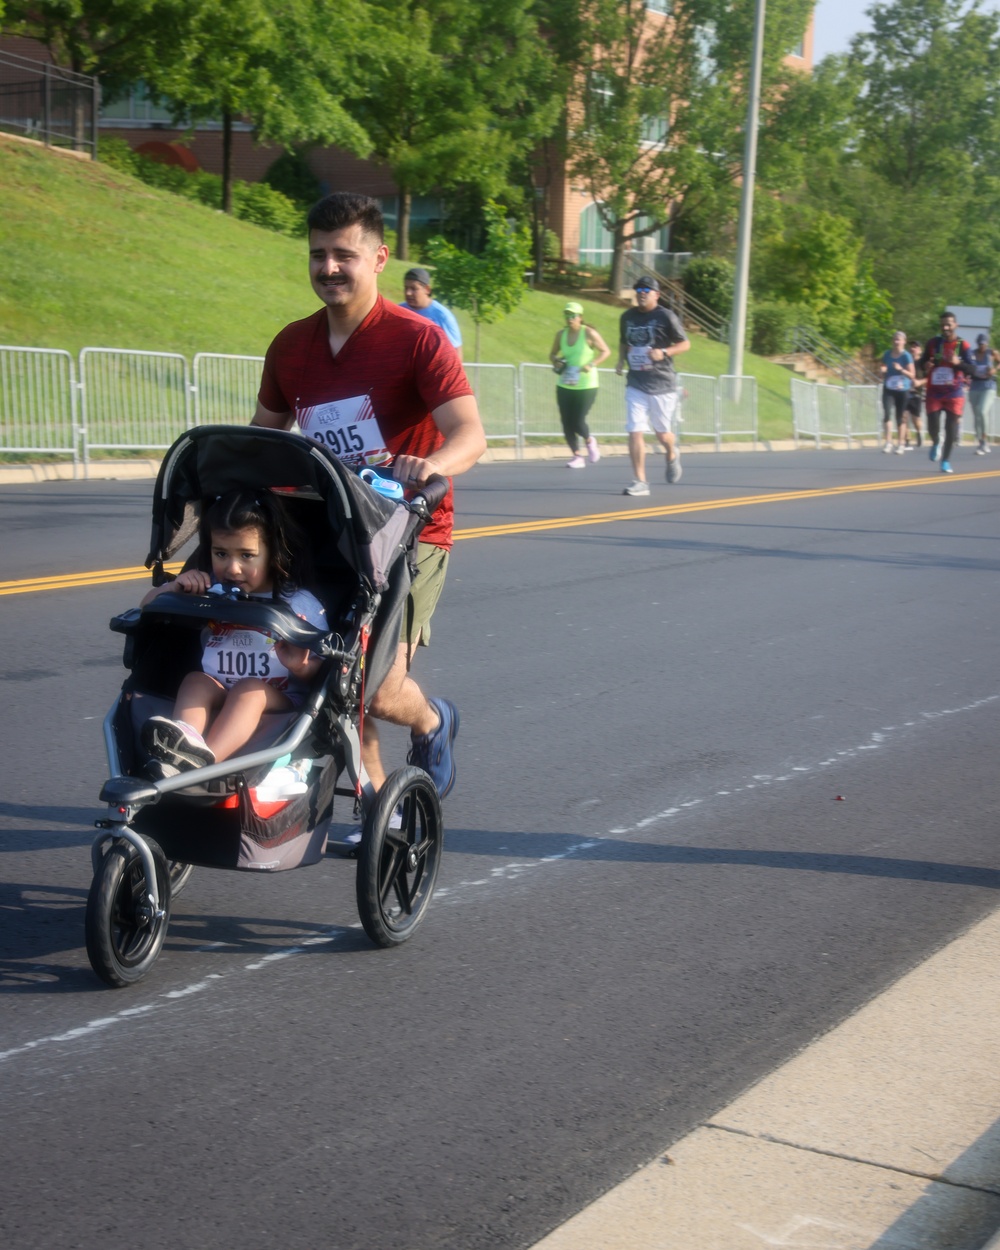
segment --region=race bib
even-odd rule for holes
[[[953,385],[955,380],[955,371],[951,367],[943,366],[937,366],[932,370],[930,379],[932,384],[936,386],[944,386]]]
[[[274,651],[274,638],[261,631],[219,622],[212,622],[209,627],[209,634],[204,644],[202,659],[202,670],[227,688],[244,678],[256,678],[282,689],[287,689],[289,676],[286,668],[278,660]]]
[[[651,347],[647,345],[629,347],[628,354],[628,362],[631,369],[638,371],[649,369],[652,363],[650,356]]]
[[[568,386],[575,386],[579,381],[581,373],[581,367],[567,365],[564,369],[561,378],[562,384]]]
[[[885,384],[888,390],[904,390],[908,389],[909,380],[906,376],[899,374],[895,374],[888,377]]]
[[[326,446],[336,457],[355,469],[389,463],[393,457],[388,451],[368,394],[296,410],[296,418],[303,433]]]

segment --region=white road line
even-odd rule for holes
[[[453,903],[468,891],[517,879],[546,865],[564,861],[593,848],[608,838],[644,832],[716,797],[726,796],[799,779],[818,769],[848,762],[864,751],[881,749],[890,743],[892,734],[946,717],[970,712],[1000,700],[998,692],[957,707],[922,712],[919,718],[872,732],[867,741],[812,764],[794,765],[788,773],[779,775],[760,774],[744,785],[718,791],[708,798],[692,798],[644,818],[629,826],[616,826],[603,833],[594,833],[556,853],[532,860],[514,860],[491,869],[488,877],[462,881],[435,891],[434,902]],[[162,1001],[125,1009],[112,1016],[100,1018],[64,1032],[32,1040],[0,1053],[0,1063],[53,1043],[73,1043],[119,1025],[138,1015],[146,1014],[203,992],[234,973],[217,973],[187,987],[159,995]],[[333,943],[348,929],[362,927],[357,923],[305,935],[295,947],[277,949],[244,966],[245,972],[255,972],[307,951],[317,944]]]

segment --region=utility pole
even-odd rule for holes
[[[729,374],[738,377],[742,375],[747,315],[749,265],[752,229],[753,205],[762,68],[762,58],[765,18],[765,0],[755,0],[754,28],[744,148],[743,175],[738,230],[738,239],[732,312],[729,331]]]

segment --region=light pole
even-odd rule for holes
[[[742,376],[747,314],[749,264],[752,228],[754,184],[755,176],[765,14],[765,0],[755,0],[754,28],[744,148],[743,170],[732,312],[729,333],[729,373],[737,377]]]

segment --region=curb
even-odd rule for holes
[[[155,478],[160,468],[160,459],[144,458],[140,459],[91,461],[88,466],[57,462],[0,465],[0,485],[38,484],[53,481],[122,480],[143,480]],[[478,464],[503,463],[531,460],[562,460],[568,455],[567,448],[559,443],[525,447],[519,457],[513,447],[488,447]],[[817,450],[814,443],[801,440],[797,444],[791,439],[769,440],[759,438],[755,447],[751,442],[723,443],[718,450],[729,453],[740,453]],[[703,444],[681,442],[682,450],[685,456],[717,453],[714,444],[707,441]],[[628,446],[624,443],[601,444],[602,457],[628,455]],[[878,445],[873,440],[853,439],[851,450],[864,450]],[[849,450],[845,440],[824,443],[820,450]]]

